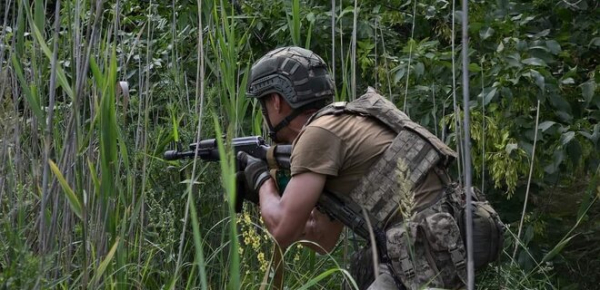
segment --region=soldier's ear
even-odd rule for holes
[[[274,107],[277,112],[280,112],[282,107],[282,98],[279,94],[275,93],[274,93],[270,95],[271,101],[272,99],[273,105]]]

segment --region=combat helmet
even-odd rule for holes
[[[313,108],[321,108],[333,100],[334,90],[333,81],[328,72],[327,66],[321,57],[309,50],[298,47],[282,47],[269,52],[253,64],[248,80],[247,97],[260,99],[265,118],[269,127],[269,135],[274,140],[277,132],[289,124],[289,122],[305,110]],[[264,104],[264,97],[276,93],[283,97],[294,111],[276,126],[270,124]]]

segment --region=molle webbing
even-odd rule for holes
[[[373,118],[392,130],[397,134],[392,143],[377,162],[369,169],[367,175],[363,177],[349,195],[336,195],[348,205],[354,204],[365,208],[370,216],[371,223],[375,228],[383,229],[387,220],[395,215],[403,199],[412,197],[414,187],[425,178],[429,171],[438,167],[445,168],[457,157],[456,153],[426,129],[410,120],[410,118],[389,101],[370,88],[365,95],[350,103],[340,102],[334,103],[324,108],[311,117],[308,123],[324,115],[354,114]]]
[[[411,198],[413,187],[424,179],[432,167],[436,166],[440,160],[440,156],[433,146],[427,142],[417,134],[408,130],[403,130],[396,137],[380,159],[371,167],[367,175],[360,180],[357,185],[349,194],[350,199],[364,207],[379,223],[384,222],[396,214],[398,207],[403,201]],[[383,224],[378,225],[383,229]]]

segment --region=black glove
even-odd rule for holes
[[[254,198],[255,195],[258,201],[258,192],[263,183],[270,178],[269,170],[267,164],[263,161],[248,154],[245,152],[241,151],[236,155],[240,165],[240,168],[244,168],[244,174],[247,186],[247,198]]]

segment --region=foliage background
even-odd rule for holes
[[[260,111],[243,97],[248,68],[253,61],[275,47],[294,44],[312,49],[328,62],[337,84],[337,99],[352,100],[371,84],[416,120],[454,147],[461,136],[461,85],[460,4],[443,0],[401,1],[263,1],[165,1],[3,0],[0,15],[0,288],[258,288],[271,256],[271,241],[259,222],[256,209],[248,206],[242,216],[234,216],[228,202],[233,194],[231,158],[219,164],[175,163],[162,160],[162,152],[178,143],[209,137],[260,134]],[[550,1],[470,1],[469,64],[472,150],[475,184],[484,190],[509,226],[505,254],[501,261],[478,274],[477,288],[536,289],[593,289],[599,282],[599,209],[596,202],[600,194],[598,183],[600,123],[600,42],[598,1]],[[347,232],[333,256],[319,257],[297,245],[286,254],[287,267],[285,281],[289,288],[339,288],[357,240]],[[524,222],[518,247],[514,247],[521,218]],[[453,173],[462,175],[459,161]]]

